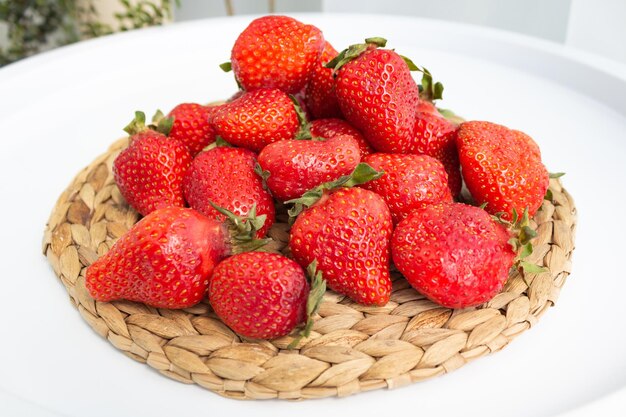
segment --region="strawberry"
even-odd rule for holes
[[[186,147],[177,141],[169,139],[165,134],[145,127],[145,114],[137,111],[135,120],[126,129],[131,134],[129,146],[118,155],[113,164],[113,172],[115,181],[121,193],[130,205],[144,216],[156,209],[171,206],[183,207],[185,203],[183,196],[182,183],[183,178],[191,162],[192,158]],[[167,125],[166,120],[161,126]]]
[[[309,126],[311,134],[313,138],[323,138],[330,139],[337,136],[346,135],[353,137],[357,141],[359,148],[361,159],[374,151],[370,145],[359,131],[343,119],[329,118],[327,119],[320,119],[312,121]]]
[[[137,223],[125,234],[117,240],[110,250],[87,268],[85,281],[86,287],[92,297],[99,301],[108,301],[123,299],[140,302],[159,308],[187,308],[199,302],[204,296],[208,287],[208,279],[216,264],[228,255],[244,249],[247,244],[250,249],[258,247],[259,242],[248,238],[263,219],[248,219],[247,225],[233,223],[229,225],[206,217],[191,208],[171,207],[154,210]]]
[[[289,245],[293,258],[301,265],[307,265],[316,260],[328,286],[335,291],[348,296],[356,302],[368,305],[384,305],[389,301],[391,290],[389,267],[390,250],[389,243],[392,231],[392,222],[389,210],[383,199],[375,193],[361,188],[341,188],[334,191],[323,193],[320,200],[301,213],[291,228]]]
[[[384,171],[384,175],[380,178],[363,184],[363,188],[373,191],[382,196],[389,208],[395,225],[416,209],[442,202],[452,202],[453,198],[448,187],[448,180],[446,172],[443,166],[437,159],[424,155],[400,154],[388,154],[376,153],[367,156],[363,161],[378,171]]]
[[[309,294],[309,284],[302,268],[294,261],[279,254],[263,252],[249,252],[232,256],[219,263],[212,275],[209,288],[209,300],[215,312],[229,327],[242,336],[258,339],[271,339],[288,334],[307,317],[306,305]]]
[[[511,236],[505,227],[497,222],[483,209],[459,203],[433,205],[414,211],[398,224],[393,234],[391,245],[394,264],[414,288],[436,303],[449,308],[465,308],[486,302],[499,293],[508,277],[509,270],[513,265],[516,254],[508,242]]]
[[[231,144],[249,149],[258,152],[270,143],[295,138],[300,128],[300,120],[294,104],[287,94],[277,89],[260,89],[242,94],[239,98],[217,107],[210,118],[210,122],[214,127],[218,135]]]
[[[358,143],[350,136],[338,136],[324,141],[308,140],[288,140],[275,142],[265,147],[259,155],[258,160],[261,168],[269,173],[267,180],[267,186],[278,200],[284,201],[300,197],[307,191],[323,183],[333,181],[344,175],[349,175],[360,162]]]
[[[290,17],[274,15],[259,18],[252,21],[249,25],[238,37],[232,49],[230,65],[223,64],[222,69],[232,67],[238,84],[245,90],[250,91],[263,88],[276,88],[290,94],[298,93],[303,89],[310,79],[324,47],[324,39],[321,31],[314,26],[304,24]]]
[[[167,116],[173,119],[173,124],[168,137],[179,141],[187,147],[192,156],[195,156],[207,146],[215,141],[216,134],[214,129],[209,123],[209,116],[215,108],[193,103],[182,103],[173,108]]]
[[[324,66],[337,56],[337,52],[330,43],[326,41],[320,59],[313,69],[311,79],[306,88],[305,93],[305,100],[306,106],[313,119],[332,118],[341,118],[342,116],[337,99],[335,91],[335,84],[333,74],[333,70]]]
[[[247,216],[254,207],[257,214],[266,216],[265,224],[258,231],[257,237],[265,236],[275,219],[275,209],[272,197],[264,187],[262,179],[255,171],[256,161],[255,154],[247,149],[227,147],[223,146],[202,152],[194,159],[183,181],[183,188],[185,197],[190,206],[211,218],[224,219],[224,215],[211,205],[215,204],[226,209],[237,215]]]
[[[366,39],[366,44],[352,46],[327,65],[336,69],[336,93],[340,108],[345,118],[364,135],[373,148],[380,152],[401,152],[411,138],[415,123],[415,110],[419,101],[419,89],[411,75],[409,67],[402,56],[391,50],[376,48],[386,44],[386,40],[379,38]]]
[[[521,214],[526,208],[530,216],[533,216],[542,203],[549,184],[549,174],[542,162],[539,148],[532,138],[522,132],[489,122],[473,121],[462,123],[458,132],[457,143],[462,170],[462,174],[468,189],[478,204],[486,204],[485,209],[491,214],[504,213],[503,218],[510,219],[514,210]]]

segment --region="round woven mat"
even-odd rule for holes
[[[194,383],[228,397],[240,399],[265,399],[272,398],[301,399],[348,395],[380,388],[393,388],[434,377],[455,370],[470,361],[501,349],[515,337],[531,327],[557,299],[561,288],[570,272],[576,222],[576,210],[571,198],[557,180],[551,180],[552,202],[546,201],[533,220],[539,234],[534,242],[535,250],[528,260],[548,267],[549,272],[522,277],[517,271],[511,274],[502,292],[483,306],[461,310],[443,308],[426,299],[410,287],[407,281],[394,271],[392,300],[384,307],[363,306],[331,291],[326,293],[310,337],[301,341],[296,350],[286,350],[292,338],[286,337],[270,341],[249,341],[235,334],[218,319],[206,301],[186,310],[155,309],[139,303],[124,301],[105,303],[95,301],[89,296],[84,284],[85,267],[107,251],[138,219],[138,215],[125,201],[114,183],[111,167],[116,155],[128,144],[126,139],[119,141],[78,175],[60,197],[49,219],[43,242],[43,251],[82,316],[95,331],[128,356],[152,367],[162,374],[183,383]],[[284,249],[289,236],[285,217],[281,215],[270,232],[275,250]]]

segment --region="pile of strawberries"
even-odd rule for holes
[[[512,267],[538,272],[537,267],[523,260],[532,250],[529,220],[540,207],[548,187],[549,175],[542,163],[538,146],[526,134],[490,122],[466,121],[433,105],[444,89],[426,70],[386,47],[384,38],[370,38],[337,54],[318,28],[284,16],[268,16],[254,20],[236,39],[230,61],[221,67],[233,71],[240,90],[224,104],[209,106],[185,103],[175,107],[168,115],[157,114],[149,126],[140,111],[126,129],[130,135],[129,146],[114,160],[114,177],[122,195],[144,217],[86,272],[86,285],[91,295],[100,302],[124,298],[161,308],[187,308],[207,297],[216,314],[235,331],[246,337],[268,339],[286,335],[305,322],[301,335],[307,335],[326,286],[362,304],[381,306],[389,302],[391,261],[416,290],[445,307],[462,308],[487,302],[500,291]],[[288,208],[291,219],[289,256],[262,251],[275,218],[277,208]],[[463,181],[472,197],[460,202]],[[423,74],[420,86],[410,74],[415,69]]]

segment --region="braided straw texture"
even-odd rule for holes
[[[237,335],[220,321],[206,301],[186,310],[155,309],[139,303],[124,301],[105,303],[92,300],[84,285],[85,268],[101,255],[138,220],[138,214],[128,206],[114,183],[111,169],[114,159],[127,143],[125,139],[119,141],[79,174],[60,197],[49,219],[43,242],[43,251],[81,315],[96,332],[129,357],[147,364],[162,374],[180,382],[199,385],[227,397],[239,399],[301,399],[348,395],[380,388],[395,388],[450,372],[473,360],[503,348],[516,336],[533,326],[547,309],[554,304],[571,269],[570,257],[574,248],[576,212],[572,199],[557,180],[551,180],[552,202],[546,201],[533,220],[538,233],[534,242],[535,250],[528,260],[547,267],[549,272],[525,276],[513,271],[502,292],[489,302],[476,308],[453,310],[441,307],[426,299],[409,286],[408,282],[395,271],[391,301],[384,307],[362,306],[330,290],[326,293],[310,337],[301,341],[295,350],[286,349],[292,339],[288,336],[270,341],[247,340]],[[285,217],[280,217],[270,232],[272,250],[284,249],[289,236]]]

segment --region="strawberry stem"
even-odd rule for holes
[[[231,254],[235,254],[257,250],[267,244],[271,239],[267,238],[263,239],[256,239],[256,234],[263,226],[267,217],[265,214],[257,216],[256,211],[256,205],[255,203],[245,217],[235,215],[234,213],[209,201],[209,204],[220,213],[226,216],[231,240]]]
[[[367,38],[363,44],[354,44],[343,50],[334,58],[325,65],[326,68],[333,68],[333,76],[336,76],[336,74],[342,66],[358,57],[368,50],[386,46],[386,39],[379,37],[370,37],[372,38]]]
[[[419,93],[420,99],[431,102],[435,100],[442,99],[442,96],[444,88],[443,84],[441,82],[437,82],[433,83],[433,79],[432,75],[429,70],[424,67],[420,68],[416,66],[415,71],[419,71],[423,74],[422,76],[421,85],[419,86],[420,94]]]
[[[123,129],[127,133],[132,136],[147,129],[145,122],[146,118],[145,113],[141,111],[136,111],[134,119]]]
[[[289,97],[293,103],[298,118],[299,126],[299,130],[294,138],[296,140],[310,140],[312,137],[310,130],[310,124],[309,124],[305,113],[297,99],[294,95],[289,95]]]
[[[322,272],[317,270],[317,260],[313,260],[307,268],[307,275],[310,281],[310,288],[309,295],[307,299],[306,310],[306,317],[307,319],[304,328],[299,332],[297,337],[288,345],[288,349],[294,349],[302,339],[309,336],[314,323],[313,317],[318,311],[323,299],[326,289],[326,282],[323,278]]]
[[[152,123],[148,127],[151,129],[163,134],[168,137],[173,125],[174,119],[173,117],[166,117],[161,110],[157,110],[152,118]]]

